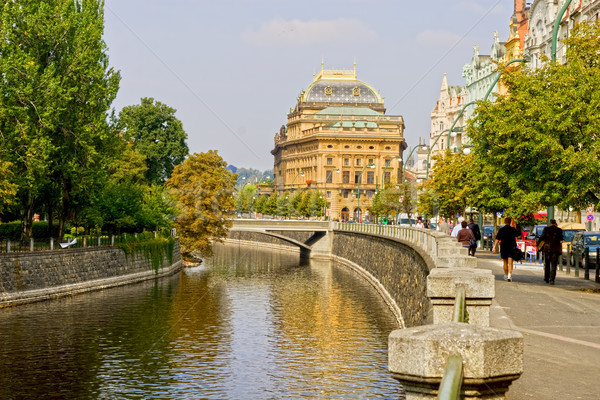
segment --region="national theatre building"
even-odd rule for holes
[[[271,152],[274,157],[274,184],[278,194],[311,188],[321,191],[326,197],[328,218],[342,221],[370,219],[368,209],[377,190],[389,182],[395,184],[401,180],[402,162],[402,152],[406,147],[403,135],[404,123],[402,116],[385,114],[384,102],[378,91],[356,78],[356,67],[352,70],[325,70],[323,68],[306,90],[301,92],[296,103],[287,116],[287,122],[274,137],[275,147]]]

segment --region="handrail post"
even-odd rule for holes
[[[466,296],[465,292],[465,288],[461,286],[457,287],[455,303],[453,317],[453,322],[466,322],[466,317],[465,300]]]

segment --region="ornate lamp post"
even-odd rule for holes
[[[365,165],[358,177],[358,183],[357,181],[358,187],[357,201],[358,217],[358,223],[362,222],[361,221],[361,217],[360,200],[360,184],[362,175],[367,167],[370,168],[375,168],[375,165],[372,163],[370,163]]]
[[[305,175],[304,172],[299,172],[294,178],[291,183],[291,189],[293,193],[294,189],[293,185],[295,181],[298,176],[303,176]]]

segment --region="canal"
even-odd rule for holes
[[[353,399],[396,399],[402,397],[400,387],[387,372],[387,335],[398,327],[393,315],[371,286],[351,271],[328,262],[315,262],[300,267],[298,255],[239,247],[217,246],[215,256],[199,267],[189,268],[169,278],[45,302],[0,309],[0,399],[316,399],[342,398]]]

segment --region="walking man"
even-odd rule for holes
[[[538,244],[542,243],[543,245],[544,258],[545,262],[544,269],[544,281],[554,286],[557,269],[557,265],[559,257],[562,253],[562,242],[564,239],[562,229],[557,226],[557,220],[552,219],[549,226],[544,228]]]
[[[512,220],[509,216],[504,219],[505,225],[498,230],[493,246],[492,251],[495,254],[498,243],[500,244],[500,256],[503,261],[504,279],[510,282],[512,281],[513,259],[513,252],[516,247],[516,239],[519,235],[518,231],[510,225]]]

